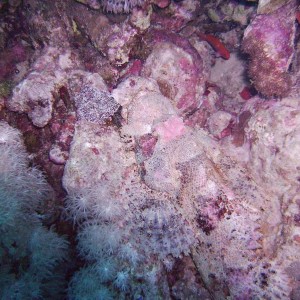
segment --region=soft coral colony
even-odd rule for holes
[[[40,299],[44,297],[54,298],[63,296],[62,292],[65,285],[64,280],[64,273],[58,269],[59,265],[64,263],[67,258],[68,243],[65,238],[57,235],[52,228],[48,228],[44,226],[37,213],[45,203],[48,197],[51,197],[52,192],[42,173],[35,168],[28,168],[28,157],[19,131],[11,127],[5,122],[0,122],[0,146],[1,150],[0,175],[0,226],[1,236],[0,240],[1,250],[0,254],[1,270],[0,282],[1,290],[1,299]],[[52,289],[55,285],[58,289]]]
[[[0,34],[1,67],[0,76],[0,244],[0,299],[221,299],[300,299],[300,202],[299,198],[300,158],[300,76],[299,25],[296,20],[300,9],[295,0],[275,1],[245,1],[151,0],[147,1],[111,0],[82,0],[52,1],[25,0],[21,1],[4,1],[0,6],[0,18],[3,24]]]

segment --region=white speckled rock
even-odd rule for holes
[[[58,91],[59,87],[65,84],[67,80],[67,73],[73,68],[77,67],[77,65],[72,58],[72,53],[68,50],[62,53],[58,48],[48,47],[43,51],[41,55],[34,64],[32,69],[25,79],[22,81],[14,88],[12,97],[7,100],[7,105],[10,110],[22,113],[27,113],[29,118],[30,118],[35,126],[42,127],[48,124],[52,116],[54,98],[54,94]]]
[[[125,174],[126,168],[134,163],[134,157],[132,152],[127,152],[123,144],[119,135],[111,129],[100,128],[99,125],[83,121],[77,123],[70,151],[69,158],[65,167],[63,179],[63,185],[66,190],[70,192],[76,190],[87,188],[91,188],[96,185],[102,182],[108,182],[113,186],[120,183],[123,175]]]
[[[299,99],[290,98],[283,101],[277,102],[268,109],[261,108],[251,117],[246,130],[246,136],[251,144],[251,154],[249,166],[256,181],[261,183],[269,189],[274,191],[274,193],[283,193],[292,185],[299,184],[300,172],[300,110],[298,105]]]
[[[171,104],[171,100],[161,94],[155,80],[136,76],[131,76],[119,85],[117,88],[113,90],[112,95],[118,103],[122,105],[122,113],[127,122],[127,124],[121,129],[123,134],[135,136],[140,136],[154,131],[155,125],[162,121],[164,121],[171,116],[176,114],[175,110]]]

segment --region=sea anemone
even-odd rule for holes
[[[118,271],[116,278],[114,282],[114,284],[118,289],[122,291],[126,291],[129,287],[129,275],[128,271],[120,271],[119,273]]]
[[[95,265],[95,269],[101,282],[102,284],[111,280],[116,276],[117,270],[117,266],[116,261],[110,258],[100,258]]]
[[[120,230],[115,226],[111,225],[92,223],[84,224],[83,229],[79,232],[78,237],[78,246],[80,255],[84,257],[89,260],[96,260],[108,255],[115,253],[119,246],[122,238]]]

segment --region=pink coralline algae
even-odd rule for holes
[[[170,2],[172,1],[168,0],[154,0],[153,3],[157,5],[157,6],[161,8],[166,8],[169,4],[170,6]]]
[[[29,55],[31,51],[25,47],[25,46],[20,43],[17,43],[5,51],[1,51],[1,56],[2,58],[0,64],[0,78],[1,80],[9,78],[12,75],[19,72],[18,68],[18,64],[25,61]]]
[[[157,142],[157,137],[154,136],[150,134],[146,134],[139,139],[137,143],[138,143],[139,148],[137,151],[139,154],[139,151],[144,158],[148,158],[151,157],[154,151],[155,146]]]
[[[249,75],[253,81],[255,88],[265,96],[286,96],[289,92],[291,88],[291,78],[289,73],[289,69],[294,51],[295,25],[295,9],[296,1],[288,1],[290,2],[271,14],[257,15],[252,21],[245,31],[242,48],[244,52],[250,54]]]
[[[178,117],[173,116],[168,119],[168,120],[164,122],[159,124],[156,129],[156,131],[163,141],[168,142],[178,138],[183,135],[186,131],[186,129],[182,119]]]
[[[187,24],[195,18],[200,9],[200,5],[199,1],[190,0],[180,1],[170,1],[154,0],[153,2],[160,7],[164,6],[167,7],[163,10],[155,10],[152,16],[152,22],[156,28],[160,28],[172,32],[178,32],[184,28]]]

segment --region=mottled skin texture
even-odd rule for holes
[[[188,40],[174,33],[165,34],[161,31],[154,30],[149,32],[148,38],[154,50],[149,56],[145,63],[142,73],[144,76],[154,78],[159,84],[161,92],[167,97],[171,99],[177,109],[184,115],[191,112],[199,106],[201,101],[200,97],[204,91],[204,87],[205,75],[203,69],[203,62],[200,56],[191,45]],[[168,72],[169,69],[172,68],[172,72]],[[175,63],[170,63],[171,59]]]

